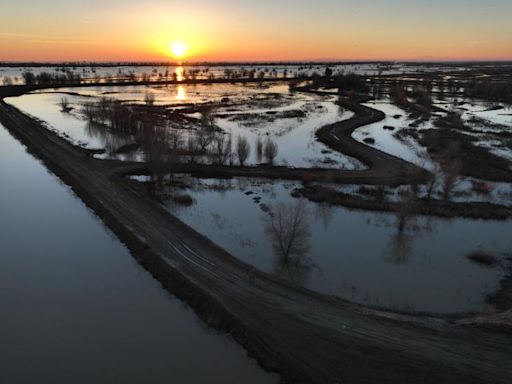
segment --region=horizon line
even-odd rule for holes
[[[187,61],[165,60],[27,60],[0,60],[0,66],[28,66],[61,65],[65,66],[74,65],[78,66],[97,65],[127,66],[135,64],[138,65],[154,65],[187,66],[214,65],[220,66],[225,65],[299,65],[297,64],[324,65],[361,64],[396,64],[400,63],[409,64],[421,63],[436,64],[474,64],[497,63],[512,63],[512,58],[508,59],[419,59],[369,59],[365,60],[353,59],[340,60],[336,59],[287,60],[195,60]]]

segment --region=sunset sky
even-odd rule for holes
[[[1,0],[0,61],[81,61],[100,61],[165,60],[171,57],[171,44],[177,41],[185,43],[188,48],[186,59],[193,61],[333,60],[363,60],[380,59],[403,60],[461,60],[512,59],[512,1],[508,0],[344,0],[261,0],[186,0],[175,1],[123,0]]]

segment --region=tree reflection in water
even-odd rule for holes
[[[411,258],[413,254],[413,246],[412,248],[413,237],[407,233],[403,231],[398,231],[395,235],[391,237],[388,248],[387,252],[385,252],[385,260],[393,264],[398,265],[407,263]]]
[[[395,234],[391,238],[385,251],[384,249],[384,259],[393,264],[399,265],[408,263],[414,255],[414,240],[422,236],[430,234],[436,230],[431,217],[414,217],[412,220],[408,217],[407,224],[407,230],[400,229],[400,224]]]

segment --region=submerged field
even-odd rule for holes
[[[194,79],[155,72],[140,81],[127,81],[120,69],[117,85],[112,76],[68,84],[12,86],[1,89],[0,122],[65,182],[125,244],[136,258],[168,290],[187,301],[208,325],[232,334],[267,370],[280,372],[287,381],[330,383],[342,377],[372,379],[382,366],[396,365],[384,382],[397,382],[415,372],[426,376],[435,366],[441,379],[481,378],[507,383],[510,327],[512,248],[512,181],[510,147],[512,124],[506,76],[476,84],[472,78],[479,71],[487,80],[495,65],[473,67],[364,64],[369,76],[341,73],[325,67],[308,68],[315,73],[290,79],[276,69],[256,80],[240,66],[216,83],[201,70]],[[233,363],[242,370],[254,369],[234,351]],[[254,373],[255,381],[274,379]],[[371,349],[372,359],[359,359]]]
[[[127,248],[116,239],[66,186],[35,159],[0,124],[0,171],[3,179],[0,187],[2,220],[0,238],[2,253],[0,260],[0,288],[2,292],[2,316],[0,320],[2,331],[0,381],[15,383],[42,382],[65,382],[84,383],[110,381],[159,383],[163,381],[181,380],[196,383],[204,382],[204,374],[211,376],[210,381],[220,383],[239,381],[255,383],[275,383],[278,379],[259,368],[254,360],[248,358],[245,351],[230,339],[207,330],[189,307],[163,290],[159,284],[133,260]]]
[[[348,118],[353,114],[340,108],[328,98],[311,95],[290,93],[287,85],[280,84],[263,86],[243,85],[234,85],[209,85],[150,87],[141,86],[127,87],[105,87],[90,89],[63,89],[51,93],[43,92],[31,94],[8,100],[13,105],[48,124],[49,128],[81,147],[105,152],[100,156],[110,158],[144,159],[139,148],[120,154],[118,149],[133,143],[133,139],[124,132],[118,133],[90,123],[81,111],[83,104],[107,97],[128,105],[144,105],[144,99],[150,93],[155,99],[155,105],[167,111],[183,111],[177,119],[170,118],[165,127],[178,131],[183,137],[179,140],[186,141],[189,135],[201,126],[201,106],[215,105],[215,124],[235,140],[242,135],[250,144],[255,146],[258,140],[263,141],[270,138],[278,145],[278,153],[273,162],[277,165],[287,165],[297,167],[325,166],[352,169],[363,169],[363,165],[355,159],[330,151],[315,140],[314,135],[316,129],[339,120]],[[247,164],[257,164],[264,161],[254,149],[247,160]],[[63,114],[60,102],[63,97],[67,99],[72,110]]]
[[[410,214],[405,225],[400,211],[351,210],[334,204],[332,200],[304,202],[304,232],[299,240],[301,251],[284,256],[276,248],[276,238],[269,226],[279,210],[293,211],[300,203],[297,192],[304,186],[310,188],[310,178],[319,170],[365,171],[368,166],[355,158],[334,149],[317,139],[316,133],[320,128],[353,118],[355,114],[338,102],[338,96],[324,87],[320,93],[298,90],[277,81],[264,84],[204,84],[77,87],[38,91],[7,99],[8,103],[44,122],[48,128],[75,145],[88,150],[97,158],[137,162],[152,169],[157,155],[175,163],[227,167],[244,166],[236,172],[243,173],[262,165],[282,168],[281,173],[298,168],[304,172],[299,180],[285,181],[240,177],[228,180],[181,175],[169,178],[166,171],[156,180],[155,175],[131,177],[154,195],[153,183],[158,182],[156,195],[169,211],[235,256],[259,269],[307,288],[369,306],[409,312],[457,313],[493,311],[486,298],[499,289],[501,280],[506,276],[512,245],[508,234],[512,228],[512,221],[432,217],[422,214]],[[512,184],[506,175],[510,170],[509,138],[512,134],[512,118],[509,104],[451,97],[433,100],[434,109],[428,116],[410,112],[410,107],[389,96],[364,102],[365,107],[384,113],[385,119],[357,128],[352,135],[356,141],[434,173],[440,179],[417,187],[417,198],[433,198],[439,202],[496,204],[505,207],[512,207]],[[484,149],[503,169],[488,181],[484,171],[474,174],[459,167],[447,195],[447,174],[442,167],[443,162],[424,136],[447,131],[438,123],[456,112],[460,114],[460,127],[454,127],[454,133],[468,137],[470,147]],[[407,186],[385,186],[341,184],[327,178],[317,185],[344,196],[352,196],[378,204],[401,204],[409,191]],[[115,122],[115,113],[130,114],[129,129]],[[472,261],[474,254],[481,254],[493,261],[491,266]],[[147,141],[148,123],[153,127],[154,141]],[[275,146],[274,155],[265,153],[268,142]],[[247,153],[240,159],[240,139]]]

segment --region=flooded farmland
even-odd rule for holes
[[[1,226],[0,239],[0,285],[2,314],[0,318],[2,341],[0,348],[0,381],[7,383],[54,382],[89,383],[93,382],[158,383],[169,381],[203,383],[206,374],[211,382],[224,383],[228,382],[277,383],[277,378],[264,372],[232,339],[208,329],[189,307],[166,292],[132,257],[124,245],[119,242],[67,187],[51,174],[0,126],[0,197]]]

